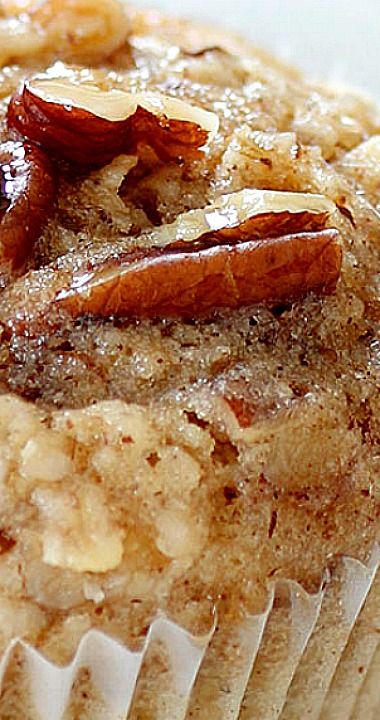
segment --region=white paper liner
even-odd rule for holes
[[[376,577],[369,593],[364,607],[352,632],[339,664],[322,709],[321,720],[340,720],[342,714],[346,717],[351,717],[362,692],[369,699],[368,688],[365,687],[369,679],[370,669],[375,659],[376,652],[379,646],[380,618],[380,572]],[[375,700],[379,701],[379,688],[380,666],[378,666],[377,684],[374,692]],[[362,713],[360,717],[367,719],[371,715]],[[380,711],[377,717],[380,718]]]
[[[353,559],[341,558],[336,561],[327,580],[316,595],[308,595],[297,583],[281,581],[274,587],[265,612],[248,618],[238,627],[224,627],[222,622],[205,637],[196,638],[165,618],[159,618],[151,626],[141,652],[132,652],[101,632],[91,630],[81,641],[74,659],[67,667],[57,667],[24,642],[13,641],[0,662],[0,682],[16,645],[22,645],[30,687],[31,701],[40,720],[62,720],[76,676],[81,668],[89,668],[92,683],[103,699],[109,716],[116,720],[139,717],[139,712],[134,710],[139,684],[149,689],[150,657],[153,648],[162,650],[167,666],[163,680],[154,686],[158,701],[152,716],[156,720],[291,720],[306,717],[310,720],[377,720],[380,716],[380,648],[378,631],[380,622],[380,576],[376,576],[380,555],[376,550],[368,567]]]
[[[299,664],[287,697],[281,720],[293,720],[301,710],[309,720],[320,720],[322,710],[329,688],[354,625],[367,596],[375,577],[377,567],[364,568],[359,562],[349,559],[342,559],[332,576],[331,581],[325,590],[320,612],[312,635]],[[345,720],[349,718],[342,709],[338,720]]]
[[[90,670],[93,684],[97,687],[110,711],[117,718],[125,718],[129,711],[140,670],[149,647],[157,640],[165,647],[175,672],[173,676],[174,684],[173,693],[185,712],[187,701],[201,662],[210,639],[210,635],[200,638],[194,638],[187,632],[166,619],[159,618],[150,627],[143,649],[139,652],[132,652],[101,632],[91,631],[82,638],[73,661],[65,667],[59,667],[50,662],[33,648],[21,641],[13,641],[9,646],[0,663],[0,679],[2,680],[15,646],[19,644],[23,649],[30,682],[31,699],[40,720],[61,720],[69,702],[71,690],[79,670],[84,667]]]
[[[380,714],[379,688],[380,668],[380,640],[378,645],[359,695],[355,704],[350,720],[379,720]]]
[[[190,701],[189,714],[192,720],[204,718],[204,709],[207,704],[207,720],[219,720],[224,717],[233,720],[239,717],[240,707],[249,678],[261,643],[264,630],[273,606],[273,592],[269,599],[267,607],[264,613],[249,617],[238,627],[232,628],[225,628],[219,624],[211,640],[209,649],[201,670]],[[217,674],[214,670],[217,663]]]
[[[241,707],[240,720],[273,720],[279,716],[285,704],[289,689],[300,659],[306,647],[315,626],[320,610],[323,597],[323,591],[311,597],[295,583],[278,583],[276,590],[276,600],[264,634],[262,647],[258,655],[251,677],[247,686],[244,699]]]

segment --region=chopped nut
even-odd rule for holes
[[[94,486],[85,486],[79,496],[74,497],[68,493],[47,489],[36,489],[33,494],[33,501],[39,508],[46,527],[43,533],[43,554],[44,562],[55,567],[67,568],[79,572],[103,573],[115,568],[120,564],[123,553],[122,531],[115,527],[110,518],[102,491]]]
[[[54,153],[81,165],[103,165],[122,152],[136,152],[139,143],[151,145],[159,156],[165,159],[185,157],[193,157],[218,128],[218,120],[216,115],[177,99],[151,92],[133,93],[122,90],[105,91],[96,86],[80,82],[74,71],[67,71],[62,78],[52,78],[47,74],[38,76],[25,82],[21,92],[14,95],[8,108],[8,124],[30,139],[41,144]]]
[[[21,453],[20,472],[23,478],[31,482],[35,481],[56,482],[71,474],[73,470],[72,462],[67,452],[67,448],[63,437],[57,433],[46,430],[42,430],[27,442]]]

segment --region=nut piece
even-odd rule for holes
[[[116,262],[106,262],[73,276],[71,287],[58,293],[56,297],[57,304],[74,316],[89,313],[105,317],[109,315],[146,316],[171,315],[183,317],[203,314],[218,308],[233,308],[260,302],[279,302],[301,297],[311,290],[330,292],[335,288],[341,265],[341,250],[337,241],[338,233],[334,229],[320,232],[335,209],[334,204],[322,196],[309,194],[246,190],[223,197],[203,210],[194,210],[179,216],[173,224],[163,226],[151,235],[152,249],[127,253]],[[315,231],[302,235],[295,234],[306,230]]]
[[[67,71],[64,77],[53,78],[47,74],[38,76],[25,82],[21,91],[12,97],[8,112],[8,124],[30,139],[40,143],[57,155],[79,164],[88,166],[105,164],[118,154],[134,151],[139,143],[149,144],[162,159],[196,156],[211,134],[215,134],[218,128],[218,120],[216,115],[177,99],[154,93],[132,93],[121,90],[105,91],[96,86],[78,82],[78,74],[73,71]]]
[[[192,210],[179,216],[174,223],[159,227],[152,237],[152,244],[160,246],[176,243],[219,244],[225,242],[249,240],[278,237],[285,234],[311,230],[316,231],[325,228],[329,217],[336,211],[335,205],[324,196],[315,194],[245,189],[238,192],[223,195],[211,205],[203,209]]]
[[[51,162],[42,150],[35,146],[25,143],[11,141],[0,144],[0,273],[3,275],[22,268],[31,252],[35,241],[39,236],[44,225],[53,207],[56,193],[56,184],[54,171]]]
[[[20,474],[24,480],[32,484],[36,482],[58,482],[69,476],[73,473],[73,464],[61,435],[45,429],[39,432],[27,442],[21,452],[19,468]]]
[[[298,299],[310,292],[331,293],[335,288],[340,271],[342,254],[337,230],[332,229],[317,232],[303,233],[258,241],[247,241],[236,244],[223,244],[194,251],[191,247],[182,250],[170,247],[132,253],[117,264],[98,268],[92,272],[82,273],[74,277],[72,287],[57,294],[56,303],[73,317],[89,314],[105,317],[116,316],[153,317],[161,316],[190,317],[203,315],[217,309],[234,308],[263,302],[271,304]]]
[[[300,298],[311,291],[328,293],[334,290],[339,276],[342,256],[338,233],[335,229],[321,230],[336,207],[323,196],[275,192],[246,190],[222,198],[207,208],[182,214],[172,225],[163,226],[149,235],[151,247],[122,252],[119,244],[87,255],[72,255],[57,266],[49,266],[26,276],[2,297],[1,314],[8,336],[53,331],[66,320],[84,314],[150,317],[170,314],[179,317],[198,316],[220,308],[233,308],[261,302],[273,303]],[[32,301],[25,307],[26,295]]]
[[[7,17],[0,20],[0,65],[51,52],[56,56],[74,61],[88,62],[99,60],[110,55],[125,43],[129,30],[129,22],[123,4],[117,0],[47,0],[38,2],[31,0],[4,0],[3,5]]]
[[[39,509],[43,524],[43,554],[44,562],[52,566],[70,569],[77,572],[87,572],[102,573],[115,568],[120,564],[123,554],[123,533],[112,521],[108,511],[104,494],[100,488],[87,485],[75,496],[63,491],[41,488],[36,489],[31,498]]]

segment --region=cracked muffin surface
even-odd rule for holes
[[[1,143],[36,143],[50,160],[56,199],[21,263],[0,273],[0,475],[2,504],[0,538],[0,646],[21,635],[59,662],[69,659],[86,629],[100,628],[134,648],[159,610],[197,634],[208,631],[214,612],[233,621],[264,608],[270,584],[281,577],[297,580],[310,592],[318,590],[331,559],[342,554],[368,561],[379,530],[380,409],[379,388],[380,116],[369,100],[352,91],[310,84],[294,70],[231,37],[182,22],[109,3],[102,33],[89,21],[87,35],[71,37],[65,24],[76,11],[85,29],[92,3],[70,2],[58,28],[54,22],[54,1],[46,2],[22,19],[23,43],[5,50],[0,78]],[[106,115],[92,153],[72,135],[67,144],[58,118],[68,101],[29,95],[26,104],[25,83],[40,77],[100,96],[142,95],[145,105],[136,119],[109,141]],[[33,135],[32,99],[50,130],[50,145]],[[97,106],[80,105],[85,136],[98,129]],[[131,305],[126,277],[144,270],[137,303]],[[0,36],[19,7],[9,1],[0,20]],[[10,214],[3,164],[1,222]],[[146,100],[149,94],[166,100],[156,116]],[[244,192],[246,216],[237,219],[237,197]],[[187,286],[188,267],[196,275],[199,291]],[[183,102],[177,118],[170,99]],[[199,227],[189,241],[183,228]],[[263,276],[266,291],[252,292]],[[264,203],[260,211],[252,204],[254,196]],[[223,285],[228,269],[235,281]],[[46,173],[35,181],[46,188]],[[4,257],[0,225],[0,261]]]

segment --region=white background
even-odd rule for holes
[[[241,32],[266,49],[274,50],[277,54],[293,61],[308,72],[311,77],[332,79],[345,82],[370,92],[380,100],[380,0],[135,0],[135,4],[158,8],[174,14],[201,19]]]

